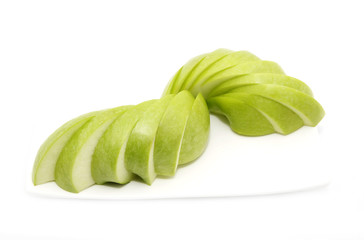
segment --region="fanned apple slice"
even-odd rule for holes
[[[287,107],[297,114],[303,121],[305,125],[310,126],[316,126],[321,120],[324,117],[325,113],[322,107],[313,97],[291,88],[283,86],[270,84],[261,84],[257,85],[250,85],[234,89],[231,93],[238,92],[242,92],[259,95],[270,99],[276,101],[281,104]]]
[[[126,144],[130,134],[130,133],[138,120],[151,105],[157,102],[157,100],[151,100],[139,104],[129,109],[114,120],[104,133],[98,142],[94,152],[91,167],[92,177],[97,184],[102,184],[106,182],[113,182],[121,184],[127,184],[132,178],[134,175],[125,168],[125,157],[124,159]]]
[[[246,103],[233,97],[225,96],[217,96],[219,97],[214,97],[207,100],[210,112],[211,112],[223,115],[229,120],[231,129],[235,132],[242,135],[253,136],[258,136],[270,134],[276,132],[273,126],[263,113]]]
[[[236,88],[244,86],[250,84],[273,84],[280,85],[293,88],[306,94],[312,96],[312,92],[310,88],[303,82],[295,78],[285,75],[281,74],[267,73],[255,73],[253,74],[245,74],[226,81],[217,86],[209,93],[208,97],[212,97],[224,94]]]
[[[238,93],[234,93],[223,95],[222,96],[232,97],[236,99],[242,101],[262,113],[272,125],[276,132],[280,133],[285,135],[291,133],[296,130],[303,126],[303,120],[294,112],[290,109],[283,105],[273,100],[258,95],[241,92],[236,92]],[[244,119],[241,120],[244,121]]]
[[[200,93],[194,101],[191,111],[188,118],[183,137],[179,158],[179,165],[184,164],[191,162],[195,160],[202,154],[205,149],[207,145],[209,135],[210,125],[210,117],[208,108],[204,98]]]
[[[271,73],[284,74],[283,70],[277,63],[270,61],[251,61],[243,63],[231,67],[217,73],[211,76],[203,82],[197,83],[194,87],[189,89],[194,96],[201,92],[204,97],[207,97],[212,90],[217,86],[224,82],[236,77],[244,74],[255,73]]]
[[[99,139],[107,128],[115,118],[131,106],[123,106],[98,112],[98,114],[77,131],[69,140],[64,147],[57,161],[55,171],[55,180],[58,186],[67,191],[76,193],[81,191],[94,184],[95,183],[91,175],[91,167],[92,155]]]
[[[187,122],[189,116],[194,102],[194,98],[190,92],[186,91],[182,91],[173,98],[165,111],[158,128],[155,140],[154,151],[154,167],[157,175],[166,176],[173,176],[175,173],[178,165],[179,155],[183,137]]]
[[[179,91],[185,90],[190,88],[191,85],[195,84],[195,83],[199,78],[201,74],[202,74],[210,68],[213,68],[214,65],[234,52],[234,51],[226,49],[219,49],[207,54],[206,55],[202,61],[196,66],[189,76],[184,79]]]
[[[195,85],[196,86],[199,85],[203,85],[204,82],[209,79],[213,76],[223,71],[225,71],[236,66],[237,65],[244,63],[251,62],[261,61],[258,57],[249,52],[245,51],[235,51],[237,52],[232,52],[221,57],[217,60],[201,71],[197,77],[187,86],[186,85],[186,89],[193,89]]]
[[[54,172],[57,160],[63,148],[67,142],[77,130],[81,127],[97,114],[97,112],[93,112],[91,113],[85,114],[67,122],[59,128],[51,135],[47,139],[41,146],[38,152],[34,163],[33,170],[32,174],[33,184],[36,185],[42,184],[47,182],[54,181]]]
[[[133,129],[128,139],[125,151],[125,165],[126,169],[142,178],[150,186],[154,180],[156,176],[154,168],[153,153],[154,151],[155,139],[158,127],[161,119],[168,105],[174,97],[176,95],[166,95],[160,99],[155,103],[149,106],[149,107],[140,118]]]
[[[175,75],[167,86],[163,96],[169,94],[178,93],[181,89],[181,87],[186,79],[190,78],[189,77],[195,69],[204,59],[207,55],[208,54],[203,54],[193,58],[190,60],[183,66],[181,68]]]

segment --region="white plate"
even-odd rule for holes
[[[77,194],[69,193],[61,189],[53,182],[34,187],[31,181],[31,166],[29,166],[26,188],[28,192],[50,197],[88,199],[145,199],[168,198],[203,197],[246,196],[284,193],[304,190],[327,185],[330,180],[325,158],[325,145],[319,136],[317,128],[304,127],[287,136],[276,134],[259,137],[245,137],[233,133],[228,125],[215,116],[211,116],[211,132],[208,147],[202,156],[194,162],[178,169],[177,174],[172,178],[157,178],[153,184],[149,186],[141,182],[133,181],[126,185],[95,185]],[[39,142],[38,139],[32,142]]]

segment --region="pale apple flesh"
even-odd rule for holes
[[[55,171],[55,180],[58,186],[67,191],[77,193],[87,188],[95,183],[91,175],[91,167],[92,155],[99,139],[107,128],[117,116],[123,113],[128,107],[123,106],[117,108],[101,111],[74,134],[65,145],[57,161]]]
[[[56,163],[60,154],[62,150],[65,145],[75,132],[91,119],[95,116],[96,112],[85,114],[69,121],[56,130],[53,134],[49,136],[45,142],[43,143],[38,152],[33,166],[33,173],[32,177],[34,185],[37,185],[52,181],[55,179],[54,174]]]
[[[157,175],[155,171],[154,160],[154,155],[153,155],[155,143],[155,138],[161,118],[162,118],[163,114],[172,100],[175,95],[166,95],[166,96],[158,100],[153,104],[143,113],[141,117],[136,124],[131,133],[128,139],[125,152],[125,163],[126,169],[142,178],[147,184],[151,185]]]
[[[174,176],[178,165],[181,146],[188,118],[191,112],[192,106],[195,100],[191,93],[187,91],[182,91],[173,98],[167,108],[160,122],[155,139],[154,154],[154,165],[156,174],[163,176]]]
[[[107,129],[99,140],[94,152],[91,167],[92,176],[97,184],[102,184],[108,182],[113,182],[121,184],[125,184],[132,180],[133,174],[125,168],[125,159],[124,157],[126,144],[131,131],[142,114],[148,109],[150,105],[156,102],[158,100],[150,100],[130,108],[124,113],[121,116],[117,117]]]
[[[210,117],[207,105],[203,97],[200,93],[194,101],[190,114],[187,121],[182,141],[179,158],[179,165],[189,163],[195,160],[202,154],[206,147],[208,142],[210,126]]]

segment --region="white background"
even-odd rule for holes
[[[0,1],[0,8],[0,190],[0,239],[124,239],[129,238],[172,239],[233,239],[348,240],[364,239],[364,155],[363,151],[364,121],[363,71],[364,65],[363,8],[358,1],[176,1]],[[222,47],[237,50],[248,50],[263,59],[277,61],[287,74],[303,80],[313,89],[315,96],[325,108],[327,114],[320,126],[333,145],[327,155],[331,163],[328,167],[332,173],[332,183],[329,187],[306,192],[265,197],[134,201],[91,201],[59,200],[35,197],[24,194],[25,165],[34,159],[28,147],[37,122],[53,123],[54,128],[71,118],[85,112],[121,105],[132,104],[159,97],[168,80],[190,57]]]

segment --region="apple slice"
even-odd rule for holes
[[[194,86],[203,84],[206,80],[221,72],[225,71],[236,66],[236,65],[244,63],[253,61],[255,62],[260,60],[258,57],[249,52],[245,51],[235,51],[237,52],[232,52],[222,57],[217,61],[214,62],[200,72],[198,76],[187,86],[186,85],[186,89],[192,89],[195,87]]]
[[[191,111],[188,118],[183,137],[179,158],[179,165],[184,164],[191,162],[195,160],[202,154],[205,149],[207,145],[209,135],[210,125],[210,117],[208,109],[205,100],[201,94],[199,94],[194,101]]]
[[[180,69],[170,81],[165,90],[163,96],[169,94],[178,93],[183,83],[195,69],[204,59],[207,55],[208,54],[202,54],[189,60],[185,65],[180,68]]]
[[[207,102],[210,112],[220,114],[225,116],[229,120],[231,129],[235,132],[242,135],[251,136],[258,136],[270,134],[276,132],[273,126],[263,113],[255,108],[244,102],[238,99],[233,96],[224,95],[207,99]]]
[[[67,191],[76,193],[79,192],[95,183],[91,175],[91,167],[92,155],[99,139],[107,128],[116,117],[125,111],[131,106],[124,106],[98,112],[98,114],[88,122],[73,135],[66,144],[60,154],[56,164],[55,173],[55,180],[58,186]]]
[[[54,180],[54,172],[57,160],[63,148],[67,142],[77,130],[81,127],[97,114],[97,112],[93,112],[91,113],[85,114],[67,122],[59,128],[51,135],[47,139],[41,146],[38,152],[34,163],[32,175],[33,184],[36,185],[42,184]]]
[[[270,61],[251,61],[249,62],[242,63],[227,69],[223,71],[218,72],[209,78],[204,80],[204,82],[199,82],[189,89],[194,96],[201,92],[204,97],[207,97],[212,90],[217,86],[230,79],[235,78],[244,74],[255,73],[270,73],[285,74],[281,68],[277,63]]]
[[[207,71],[211,68],[215,68],[214,67],[215,64],[228,56],[233,53],[233,51],[226,49],[219,49],[207,54],[204,58],[193,70],[189,75],[189,76],[184,79],[183,78],[183,83],[180,87],[179,91],[187,89],[189,89],[191,85],[193,85],[199,79],[200,75]]]
[[[172,99],[165,112],[160,122],[155,139],[154,152],[154,165],[156,174],[164,176],[172,176],[175,174],[178,164],[179,157],[182,141],[187,122],[189,116],[195,99],[189,91],[181,91]]]
[[[168,105],[174,97],[176,95],[166,95],[150,106],[142,115],[136,124],[131,133],[127,142],[125,153],[125,163],[126,169],[142,178],[150,186],[155,179],[156,175],[154,168],[153,153],[154,152],[155,138],[160,121]]]
[[[282,74],[266,73],[255,73],[253,74],[247,74],[236,77],[230,80],[224,82],[217,86],[209,93],[208,97],[212,97],[224,94],[236,88],[244,86],[250,84],[273,84],[280,85],[293,88],[306,94],[312,96],[312,92],[310,88],[303,82],[295,78],[287,76]]]
[[[132,180],[133,174],[125,168],[125,157],[124,159],[126,144],[130,134],[130,133],[138,120],[149,107],[157,102],[157,100],[151,100],[139,104],[129,109],[120,116],[116,118],[104,133],[98,142],[94,152],[91,167],[92,177],[97,184],[102,184],[106,182],[113,182],[121,184],[125,184]]]
[[[316,126],[321,120],[325,114],[325,113],[321,105],[312,97],[308,95],[289,87],[282,86],[278,85],[268,84],[257,84],[253,85],[249,85],[232,90],[231,94],[238,92],[242,92],[247,93],[258,95],[272,100],[277,102],[287,107],[297,114],[303,121],[305,125],[310,126]]]
[[[303,122],[301,118],[294,112],[290,109],[283,105],[275,101],[258,95],[241,92],[236,92],[238,93],[233,93],[224,95],[222,96],[227,96],[241,101],[256,109],[265,116],[267,120],[271,123],[273,127],[276,132],[285,135],[291,133],[296,130],[303,126]],[[245,119],[241,119],[241,122],[245,122]]]

